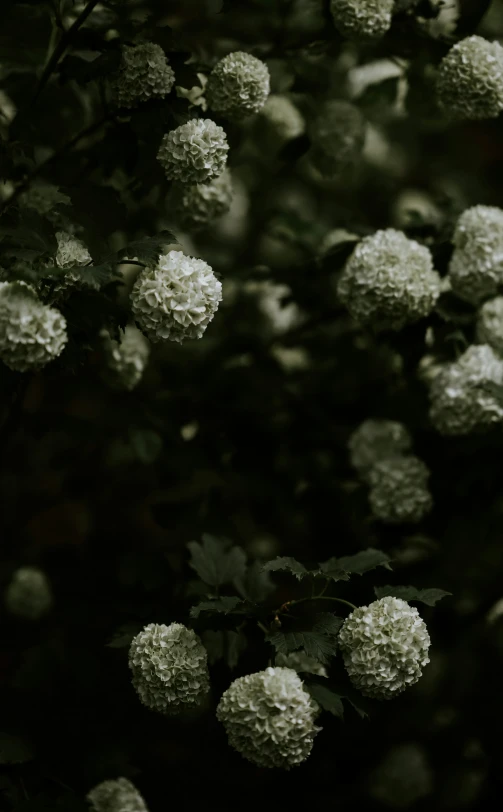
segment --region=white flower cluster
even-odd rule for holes
[[[357,107],[349,102],[341,100],[334,100],[324,104],[320,112],[314,119],[310,127],[310,132],[312,147],[310,151],[310,160],[313,165],[325,178],[334,180],[346,177],[351,172],[355,169],[363,151],[366,131],[366,123],[363,115]]]
[[[58,209],[59,206],[68,206],[70,200],[59,191],[58,187],[52,184],[39,182],[40,183],[34,183],[24,192],[19,196],[19,205],[23,208],[30,208],[46,218],[57,227],[68,226],[66,219],[62,213]]]
[[[503,422],[503,406],[490,390],[491,385],[503,386],[503,362],[489,345],[471,345],[455,362],[443,365],[431,381],[429,393],[431,403],[430,418],[435,428],[443,435],[463,435],[490,428],[494,424]]]
[[[270,75],[266,64],[259,59],[245,52],[237,51],[226,56],[217,63],[209,75],[206,91],[206,97],[210,108],[231,120],[239,120],[259,111],[265,103],[270,91]]]
[[[120,108],[132,108],[142,102],[152,98],[163,98],[170,93],[175,81],[175,75],[167,59],[163,50],[159,45],[150,42],[146,42],[133,46],[124,45],[122,49],[121,62],[117,71],[110,77],[110,88],[115,105]]]
[[[275,135],[282,141],[288,141],[296,138],[302,135],[305,129],[305,122],[303,117],[299,110],[287,96],[278,94],[270,94],[260,113],[261,118],[265,121]]]
[[[503,109],[503,47],[497,42],[491,42],[479,36],[474,35],[464,39],[454,45],[440,63],[437,80],[437,96],[441,107],[451,118],[477,120],[497,117]]]
[[[376,463],[388,458],[402,455],[411,449],[412,443],[411,435],[405,426],[397,421],[382,419],[367,419],[352,433],[348,444],[351,464],[358,472],[363,479],[367,479],[371,470]]]
[[[224,130],[210,119],[192,119],[163,136],[161,144],[157,157],[164,169],[168,180],[173,180],[189,184],[205,183],[221,175],[225,168],[229,148]]]
[[[194,631],[177,622],[167,625],[149,624],[133,639],[129,652],[129,666],[132,672],[133,685],[143,704],[152,709],[165,714],[177,713],[182,710],[197,707],[209,691],[209,676],[207,664],[207,653],[200,639]]]
[[[31,286],[23,282],[0,282],[0,358],[10,369],[21,372],[40,369],[60,355],[67,341],[66,322],[62,314],[57,310],[42,303]]]
[[[153,268],[146,268],[138,275],[131,293],[131,308],[138,326],[153,343],[168,339],[180,343],[186,339],[201,338],[209,323],[213,319],[222,298],[222,286],[207,263],[200,259],[185,256],[181,251],[171,251],[167,254],[160,256],[157,266]]]
[[[57,231],[56,236],[58,247],[55,257],[55,263],[60,269],[70,269],[77,266],[85,266],[92,262],[91,255],[82,241],[76,238],[71,234],[65,231]],[[84,278],[69,270],[69,271],[53,280],[51,289],[53,297],[64,291],[68,291],[72,288],[77,287],[81,288],[85,286]]]
[[[94,812],[148,812],[148,809],[142,796],[133,784],[127,779],[123,777],[114,780],[108,780],[101,783],[94,788],[88,793],[87,798]]]
[[[194,230],[203,228],[229,211],[232,203],[233,195],[233,188],[231,174],[227,169],[220,176],[205,184],[182,185],[175,191],[174,200],[174,215],[180,226]]]
[[[351,39],[374,39],[384,36],[391,26],[394,3],[394,0],[331,0],[330,8],[335,25],[342,35]]]
[[[339,642],[347,672],[353,683],[364,695],[380,699],[391,699],[419,680],[423,669],[429,661],[428,654],[430,640],[427,628],[417,610],[400,598],[384,597],[366,606],[358,607],[346,619],[339,633]]]
[[[304,688],[301,680],[295,671],[289,668],[270,667],[263,671],[236,679],[223,695],[217,709],[217,718],[223,723],[231,746],[245,758],[261,767],[289,769],[305,761],[311,752],[314,738],[319,729],[314,722],[319,708]]]
[[[501,355],[503,355],[503,296],[499,296],[485,302],[478,312],[476,330],[477,338],[480,343],[489,345]]]
[[[371,775],[369,783],[371,796],[376,800],[394,809],[406,809],[412,806],[421,799],[430,795],[433,789],[433,775],[424,750],[415,743],[407,743],[392,748]]]
[[[364,238],[356,247],[347,262],[338,284],[338,295],[355,320],[378,330],[387,329],[397,330],[428,315],[431,311],[440,293],[441,284],[439,275],[433,268],[432,256],[428,248],[413,240],[408,239],[403,232],[392,229],[377,231],[373,236]]]
[[[482,300],[496,295],[500,286],[503,286],[503,209],[491,206],[477,205],[464,211],[457,222],[453,238],[455,248],[450,263],[448,276],[453,291],[461,298],[473,304],[479,304]]]
[[[297,672],[307,673],[326,678],[328,677],[326,669],[321,663],[305,653],[304,649],[286,654],[278,653],[275,659],[275,665],[291,669]]]
[[[428,486],[430,472],[424,462],[412,455],[391,457],[376,462],[369,473],[370,492],[369,501],[373,515],[376,519],[390,524],[411,523],[418,523],[432,510],[433,502]]]
[[[150,355],[150,346],[147,340],[135,325],[127,324],[120,342],[113,340],[107,330],[102,331],[103,346],[106,365],[105,377],[107,381],[113,388],[131,391],[137,386],[142,377]]]
[[[51,588],[45,573],[37,567],[26,566],[20,568],[14,572],[5,592],[5,604],[8,611],[12,614],[30,620],[38,620],[51,609],[53,598]]]

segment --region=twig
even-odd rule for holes
[[[344,604],[354,610],[358,607],[351,603],[350,602],[340,598],[327,596],[321,594],[316,596],[302,598],[297,600],[289,601],[285,603],[277,610],[276,614],[286,613],[291,606],[297,605],[301,603],[320,600],[329,601],[333,601],[338,602]]]

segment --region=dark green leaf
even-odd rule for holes
[[[312,630],[278,631],[268,637],[269,642],[275,647],[278,652],[286,654],[303,648],[306,654],[323,663],[328,662],[329,658],[337,652],[337,633],[344,620],[329,613],[322,613],[317,615]]]
[[[134,623],[128,623],[120,626],[113,634],[110,640],[106,645],[107,647],[114,648],[127,648],[133,639],[141,630],[141,625]]]
[[[341,696],[340,696],[332,691],[324,685],[314,682],[306,682],[305,686],[309,693],[322,709],[329,712],[335,716],[342,719],[344,714],[344,709]]]
[[[13,764],[24,763],[31,760],[34,756],[32,749],[28,743],[21,737],[0,731],[0,764]]]
[[[266,563],[262,568],[264,572],[280,571],[284,571],[294,575],[299,580],[309,575],[309,571],[301,563],[290,557],[279,557]]]
[[[246,571],[242,577],[234,579],[234,585],[243,598],[255,603],[262,603],[276,588],[270,577],[269,573],[264,571],[260,562],[256,561],[247,567]]]
[[[391,559],[388,555],[381,551],[373,548],[369,548],[352,556],[343,557],[338,559],[338,564],[348,573],[361,575],[380,566],[382,566],[389,570],[391,569],[390,563]]]
[[[224,596],[222,597],[203,601],[190,609],[190,616],[197,619],[201,613],[218,614],[227,614],[235,612],[241,613],[243,610],[244,603],[238,596]]]
[[[219,660],[224,659],[230,669],[234,669],[238,662],[240,656],[247,646],[247,641],[245,636],[239,632],[228,630],[208,630],[202,633],[202,641],[208,653],[209,664],[212,665]]]
[[[190,565],[204,582],[211,586],[216,587],[243,576],[246,566],[246,556],[243,550],[236,546],[231,547],[228,541],[216,538],[205,534],[202,543],[191,542],[187,545],[191,555]]]
[[[147,264],[154,264],[158,261],[159,257],[165,250],[166,246],[172,243],[177,243],[177,237],[169,231],[164,231],[152,237],[145,237],[139,240],[132,242],[125,248],[120,250],[117,255],[123,262],[125,258],[132,259],[136,259]]]
[[[378,599],[389,596],[402,599],[406,601],[415,601],[424,603],[429,606],[434,606],[437,602],[443,598],[451,595],[452,593],[439,589],[431,588],[419,590],[412,586],[396,586],[386,585],[388,586],[375,587],[374,592]]]

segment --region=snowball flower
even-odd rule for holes
[[[40,369],[60,355],[67,341],[66,321],[59,311],[42,303],[31,286],[23,282],[0,282],[0,358],[10,369],[21,372]]]
[[[390,457],[400,456],[409,450],[412,444],[412,439],[408,430],[402,423],[396,421],[381,419],[367,419],[352,433],[348,445],[350,453],[351,465],[365,478],[376,463]]]
[[[430,640],[427,628],[417,610],[400,598],[384,597],[366,606],[358,607],[346,619],[339,633],[339,642],[347,672],[353,683],[364,695],[380,699],[391,699],[418,681],[429,660],[428,655]]]
[[[331,0],[330,7],[335,26],[344,37],[362,39],[373,39],[381,37],[388,31],[391,26],[394,0]]]
[[[160,256],[156,267],[146,268],[138,275],[131,293],[131,308],[138,326],[152,342],[167,340],[175,341],[180,343],[186,339],[201,338],[214,315],[222,298],[222,286],[207,263],[200,259],[185,256],[182,252],[172,250],[168,254]]]
[[[189,184],[205,183],[222,174],[226,165],[229,148],[224,130],[210,119],[192,119],[164,135],[157,157],[164,169],[168,180],[174,180]]]
[[[387,458],[375,463],[368,476],[371,488],[369,496],[369,500],[373,516],[378,519],[389,524],[410,523],[416,523],[420,521],[432,510],[432,498],[428,488],[428,481],[430,473],[427,467],[421,460],[414,456]]]
[[[136,788],[128,779],[122,777],[115,780],[108,780],[101,783],[94,788],[88,793],[87,798],[94,812],[148,812],[144,799]]]
[[[424,750],[415,743],[398,745],[389,751],[370,777],[370,794],[376,800],[394,809],[407,809],[421,799],[431,794],[433,787],[433,775]]]
[[[200,639],[194,631],[177,622],[167,625],[149,624],[133,639],[129,652],[129,666],[132,672],[132,681],[142,703],[152,709],[165,714],[177,713],[184,709],[197,707],[209,691],[209,677],[207,665],[207,653]]]
[[[211,109],[232,120],[238,120],[257,112],[263,107],[270,92],[270,75],[266,64],[259,59],[245,52],[238,51],[230,54],[219,61],[210,73],[206,89],[206,98]]]
[[[503,296],[499,296],[484,303],[478,313],[476,330],[478,340],[482,343],[488,344],[501,355],[503,354]]]
[[[15,571],[5,593],[5,602],[7,610],[12,614],[30,620],[37,620],[49,611],[53,602],[52,592],[47,578],[44,572],[36,567],[22,567]]]
[[[473,304],[479,304],[483,299],[497,295],[499,286],[503,285],[503,209],[491,206],[477,205],[464,211],[458,219],[453,238],[455,248],[450,263],[448,276],[453,291],[461,298]]]
[[[175,74],[170,66],[162,48],[158,45],[150,42],[146,42],[135,46],[124,45],[122,49],[121,62],[117,71],[110,77],[110,84],[113,100],[117,107],[126,108],[133,108],[139,103],[152,98],[163,98],[169,94],[175,81]]]
[[[437,80],[437,95],[440,106],[451,118],[474,120],[496,118],[503,109],[503,47],[497,42],[491,42],[479,36],[474,35],[464,39],[454,45],[440,63]]]
[[[281,667],[270,667],[262,671],[236,679],[223,695],[217,708],[217,719],[224,724],[230,745],[245,758],[258,766],[289,769],[305,761],[311,752],[314,737],[320,729],[313,724],[319,708],[304,688],[301,680],[293,669]]]
[[[33,183],[19,198],[19,205],[24,208],[29,208],[34,210],[39,214],[47,218],[51,223],[57,227],[62,227],[66,220],[65,216],[59,210],[60,206],[68,207],[71,203],[70,199],[59,191],[58,187],[52,184],[43,182]]]
[[[174,214],[176,219],[182,227],[194,230],[205,226],[228,212],[231,206],[233,195],[232,179],[229,171],[225,170],[220,176],[205,184],[183,185],[175,192]]]
[[[431,405],[430,418],[436,430],[445,435],[463,435],[490,428],[494,424],[503,422],[503,404],[490,390],[490,385],[503,386],[503,362],[488,344],[470,346],[455,362],[443,365],[433,378],[429,391]]]
[[[305,122],[303,117],[299,110],[287,96],[276,94],[270,94],[260,113],[261,118],[266,121],[271,130],[282,141],[286,141],[294,139],[302,135],[305,129]]]
[[[310,133],[312,145],[310,153],[310,159],[315,168],[325,177],[333,180],[343,177],[355,169],[361,156],[365,141],[366,123],[361,111],[354,105],[346,101],[336,100],[325,103],[310,125]]]
[[[387,229],[365,238],[358,243],[346,264],[338,284],[339,297],[356,320],[377,330],[385,329],[397,330],[428,315],[431,311],[440,293],[440,277],[433,268],[432,257],[429,249],[415,241],[408,239],[403,232],[392,229]]]
[[[328,677],[326,669],[321,663],[305,653],[302,649],[287,654],[277,653],[275,661],[276,666],[280,666],[291,669],[297,672],[309,673],[318,676],[326,678]]]
[[[125,328],[121,341],[119,342],[112,338],[107,330],[102,331],[103,346],[106,365],[106,378],[112,387],[129,391],[133,390],[141,380],[150,355],[150,347],[148,342],[141,332],[132,324],[128,324]]]

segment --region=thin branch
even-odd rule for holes
[[[353,610],[357,608],[354,604],[350,603],[350,602],[340,598],[327,596],[320,594],[320,595],[311,597],[307,597],[303,598],[297,600],[289,601],[282,605],[276,614],[279,614],[288,612],[291,606],[297,605],[301,603],[321,600],[326,601],[333,601],[341,603],[349,607]]]

